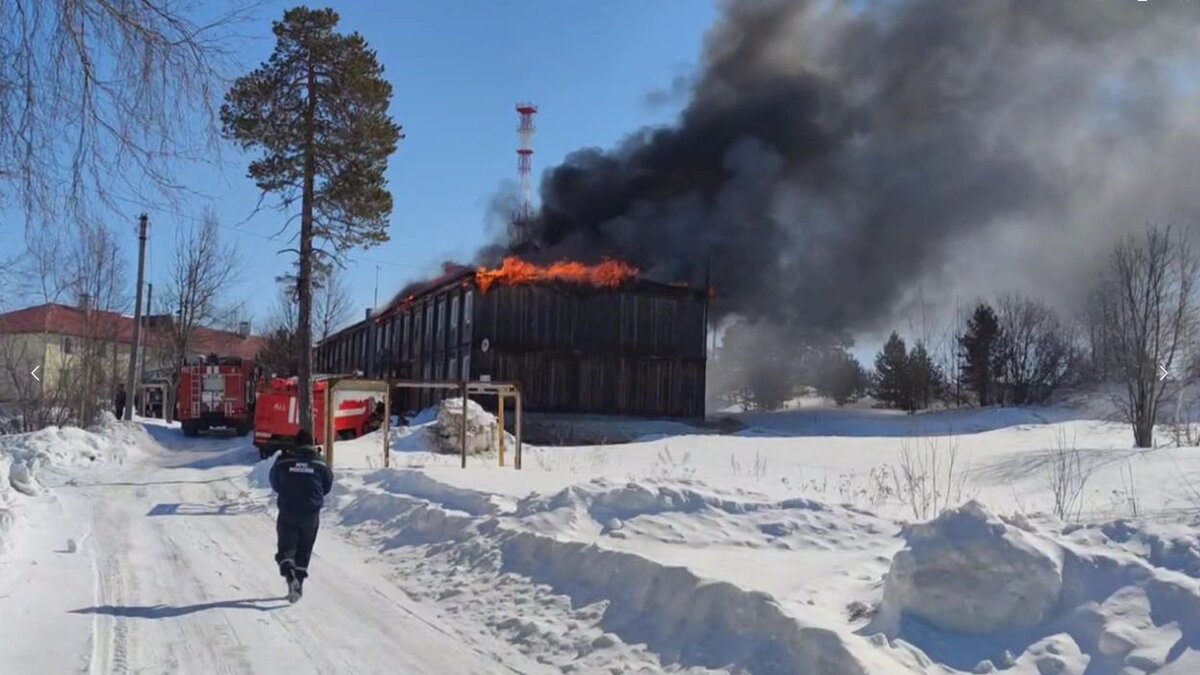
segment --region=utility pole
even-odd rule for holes
[[[136,379],[139,383],[144,376],[147,350],[145,344],[148,340],[149,326],[149,318],[153,313],[153,307],[152,303],[153,293],[153,283],[147,283],[147,296],[145,316],[142,317],[142,331],[141,340],[139,343],[141,351],[139,365],[139,369]],[[146,401],[142,401],[142,407],[145,408]]]
[[[139,216],[139,250],[135,308],[132,342],[126,390],[127,405],[125,406],[124,419],[131,420],[134,394],[135,379],[138,367],[140,337],[141,327],[142,295],[144,280],[145,249],[147,238],[148,216],[144,213]]]

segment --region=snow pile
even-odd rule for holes
[[[392,428],[388,440],[392,462],[410,466],[417,465],[455,464],[457,460],[447,455],[459,455],[462,451],[462,402],[458,397],[442,401],[438,406],[424,410],[405,425]],[[353,440],[339,441],[334,446],[335,465],[340,468],[376,469],[383,466],[382,431],[376,430]],[[498,420],[477,403],[469,400],[466,419],[467,450],[470,455],[496,454],[498,450]],[[505,433],[506,450],[510,453],[515,452],[515,436]]]
[[[914,659],[903,648],[880,647],[823,621],[796,618],[770,594],[708,576],[682,565],[666,563],[635,549],[619,550],[586,541],[592,536],[630,545],[649,537],[660,543],[677,543],[669,534],[675,525],[699,518],[712,520],[713,538],[741,557],[756,547],[778,553],[800,546],[815,532],[829,532],[849,543],[863,534],[849,511],[804,500],[760,501],[751,495],[728,493],[703,485],[594,482],[511,504],[488,493],[444,484],[419,471],[388,469],[360,476],[364,485],[339,507],[340,520],[356,536],[386,551],[400,572],[398,581],[420,598],[447,603],[449,613],[475,618],[543,662],[570,672],[599,672],[623,666],[635,671],[725,672],[729,668],[759,673],[861,674],[891,672]],[[703,557],[701,541],[686,546],[692,557]],[[794,576],[804,559],[785,561]]]
[[[1010,672],[1018,675],[1056,673],[1126,675],[1200,673],[1200,582],[1174,571],[1155,566],[1104,541],[1104,532],[1135,542],[1140,530],[1114,523],[1100,526],[1087,535],[1067,535],[999,518],[975,502],[947,512],[930,523],[906,528],[907,546],[894,557],[886,582],[879,615],[859,632],[874,636],[876,644],[905,645],[919,655],[926,672]],[[1156,555],[1152,543],[1147,557]]]
[[[10,532],[16,521],[16,501],[21,496],[36,496],[45,491],[38,479],[39,472],[57,467],[85,465],[113,461],[122,462],[129,455],[137,452],[138,445],[154,444],[140,425],[120,422],[109,413],[104,413],[99,423],[88,430],[71,427],[50,427],[34,432],[0,436],[0,553],[7,549]]]
[[[455,615],[480,622],[530,655],[565,672],[602,672],[621,665],[634,671],[796,673],[970,673],[1134,675],[1200,673],[1200,582],[1164,567],[1193,570],[1195,530],[1115,522],[1060,532],[1057,520],[1000,517],[973,501],[925,523],[903,526],[860,509],[796,497],[780,499],[696,480],[618,481],[603,478],[517,499],[466,484],[487,484],[469,471],[431,468],[423,470],[383,470],[342,476],[345,497],[334,509],[351,536],[386,553],[406,591]],[[522,484],[523,473],[479,469],[477,474]]]
[[[0,454],[0,555],[8,550],[9,535],[15,523],[15,514],[13,508],[13,495],[11,495],[9,466],[4,456]]]
[[[262,459],[254,465],[248,477],[248,482],[251,487],[263,489],[270,489],[270,472],[275,460],[274,458]]]
[[[486,411],[476,402],[468,398],[466,411],[466,437],[468,454],[475,455],[498,452],[499,425],[496,417]],[[437,410],[436,421],[432,430],[435,435],[437,448],[444,453],[458,454],[462,451],[463,425],[463,398],[452,398],[442,401]],[[505,431],[505,446],[510,449],[515,448],[515,437]]]
[[[354,539],[383,553],[404,590],[450,614],[480,624],[543,663],[566,672],[628,672],[883,673],[967,673],[1127,675],[1200,674],[1200,530],[1191,518],[1200,455],[1192,449],[1129,450],[1128,430],[1070,407],[956,411],[907,416],[878,411],[806,408],[775,415],[740,415],[751,427],[725,436],[686,430],[664,440],[571,447],[525,447],[524,471],[473,457],[462,470],[456,456],[430,454],[437,446],[457,455],[461,402],[449,401],[392,436],[392,469],[380,470],[382,440],[377,434],[337,445],[340,495],[329,509]],[[1045,514],[1054,503],[1048,482],[1058,436],[1066,436],[1090,472],[1076,517],[1090,524],[1069,526]],[[495,452],[496,419],[472,403],[466,411],[473,452]],[[952,506],[977,498],[924,524],[914,494],[923,488]],[[905,489],[902,468],[917,455],[930,464],[911,468],[923,483]],[[1000,509],[1028,514],[999,518]]]
[[[1126,519],[1120,519],[1110,522],[1084,526],[1070,526],[1064,530],[1072,543],[1096,547],[1113,548],[1133,554],[1155,567],[1177,571],[1194,578],[1200,578],[1200,519],[1193,519],[1189,522],[1142,522]]]
[[[1026,629],[1040,624],[1057,609],[1063,582],[1062,558],[1059,552],[1035,535],[1003,522],[973,501],[959,508],[947,511],[932,522],[913,525],[906,529],[907,546],[894,557],[885,586],[881,620],[898,619],[902,612],[917,617],[940,629],[971,634],[982,634]]]
[[[5,482],[19,492],[29,495],[39,494],[42,489],[37,479],[38,471],[45,467],[85,465],[100,462],[122,462],[131,454],[138,452],[139,446],[153,445],[154,441],[147,435],[141,425],[120,422],[109,413],[105,413],[100,423],[88,430],[71,427],[50,427],[34,432],[0,437],[0,470],[7,474]]]

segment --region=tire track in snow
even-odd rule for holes
[[[128,672],[128,633],[125,623],[126,619],[97,611],[93,614],[92,629],[93,650],[89,666],[90,675],[122,675]],[[121,577],[117,560],[101,542],[101,537],[92,536],[90,549],[92,560],[94,594],[93,601],[95,608],[110,606],[117,599],[123,596]],[[92,533],[97,531],[97,510],[92,510]]]
[[[261,492],[248,490],[239,467],[177,468],[156,465],[161,460],[178,460],[163,453],[162,458],[148,454],[147,461],[88,476],[90,482],[77,492],[91,512],[94,535],[89,544],[93,562],[92,655],[88,668],[95,675],[180,672],[236,675],[255,672],[331,673],[354,672],[454,673],[490,675],[504,672],[537,673],[546,670],[473,626],[443,623],[437,613],[427,614],[346,541],[325,527],[314,560],[319,571],[310,596],[294,607],[274,607],[273,596],[282,595],[282,584],[273,563],[274,517]]]
[[[242,645],[223,610],[202,614],[198,612],[192,615],[197,620],[191,621],[177,620],[170,622],[177,639],[166,644],[174,661],[181,661],[173,656],[179,650],[186,657],[182,662],[190,665],[203,664],[204,672],[226,673],[230,675],[251,675],[254,671],[245,656],[245,650],[241,648],[221,649]],[[181,581],[187,585],[188,595],[210,601],[211,597],[195,573],[195,566],[190,564],[175,536],[160,528],[155,528],[160,530],[166,554],[165,558],[171,567],[171,575],[165,578]],[[199,531],[184,518],[183,522],[184,534],[188,541],[200,541],[204,549],[216,559],[222,558],[219,547],[203,544],[204,539],[212,541],[206,532]],[[180,588],[176,584],[172,590],[178,595]]]
[[[269,612],[270,621],[281,628],[288,636],[292,645],[299,649],[304,655],[307,662],[317,667],[318,672],[335,672],[339,666],[325,659],[321,655],[310,650],[306,641],[300,638],[285,619],[282,612]],[[241,558],[236,558],[232,552],[228,552],[213,536],[211,532],[206,531],[202,532],[209,543],[205,546],[210,550],[226,551],[224,557],[233,562],[239,562]],[[241,641],[233,624],[226,613],[222,611],[221,616],[240,646]],[[245,673],[253,673],[253,669],[247,664]]]

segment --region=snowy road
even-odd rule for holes
[[[325,673],[342,672],[467,673],[538,672],[542,667],[474,630],[449,627],[428,609],[410,599],[365,559],[365,553],[340,539],[333,527],[326,527],[319,538],[305,597],[294,607],[285,602],[283,583],[273,563],[274,524],[267,502],[243,489],[246,465],[224,466],[228,459],[248,456],[237,440],[207,439],[210,449],[196,442],[103,469],[77,473],[71,484],[61,485],[39,505],[40,526],[28,538],[22,558],[0,571],[0,582],[11,582],[13,592],[0,602],[0,622],[9,623],[0,656],[4,672],[179,673]]]

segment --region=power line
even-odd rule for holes
[[[359,256],[348,256],[342,255],[341,259],[350,263],[369,263],[405,269],[417,270],[427,274],[436,274],[440,269],[440,264],[415,265]],[[266,235],[241,229],[237,227],[216,222],[217,227],[235,232],[240,234],[278,243],[287,243],[286,239],[279,235]],[[207,222],[202,218],[172,210],[157,209],[170,216],[199,223]]]

